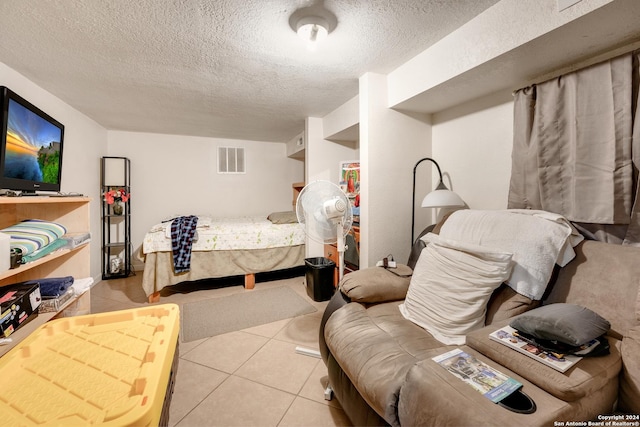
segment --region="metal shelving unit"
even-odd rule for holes
[[[132,252],[130,215],[131,211],[131,201],[122,203],[122,213],[115,212],[113,204],[108,204],[103,195],[101,205],[102,231],[102,279],[106,280],[111,279],[127,277],[132,274],[131,261]],[[130,180],[131,162],[127,157],[101,157],[101,194],[104,195],[107,191],[121,189],[130,195]]]

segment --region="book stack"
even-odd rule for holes
[[[489,335],[490,339],[500,343],[532,358],[560,372],[564,372],[581,360],[584,355],[588,354],[601,344],[599,340],[593,340],[583,346],[577,351],[573,351],[572,354],[566,354],[561,352],[543,348],[524,334],[509,326],[505,326],[493,332]]]

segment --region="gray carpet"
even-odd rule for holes
[[[219,298],[212,298],[183,304],[181,325],[182,333],[182,339],[186,342],[260,325],[315,312],[317,309],[310,304],[301,296],[287,286],[277,287],[277,288],[246,290],[241,293]]]

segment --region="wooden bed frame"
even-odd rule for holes
[[[245,274],[244,279],[244,285],[245,289],[250,289],[250,290],[255,288],[255,274],[251,273],[247,274]],[[160,291],[157,291],[148,296],[148,302],[151,303],[155,303],[160,302]]]
[[[150,303],[159,302],[161,290],[165,287],[175,285],[179,283],[209,279],[236,276],[244,276],[244,288],[254,290],[256,281],[255,274],[284,270],[305,265],[305,244],[293,246],[263,249],[241,250],[194,251],[191,255],[191,271],[176,274],[173,270],[173,260],[171,252],[155,252],[144,255],[145,267],[142,282],[142,286]]]
[[[209,269],[204,269],[182,276],[173,275],[168,258],[160,257],[155,254],[148,254],[153,256],[146,256],[141,252],[141,258],[145,260],[145,269],[143,279],[143,287],[148,297],[149,303],[159,302],[161,288],[185,281],[233,276],[238,275],[244,275],[244,289],[255,289],[255,274],[259,272],[268,272],[303,266],[305,265],[305,244],[295,246],[274,248],[267,249],[201,252],[192,252],[192,259],[196,261],[195,267],[202,265],[202,258],[206,257],[204,263],[210,263]],[[295,211],[298,197],[305,185],[305,182],[297,182],[292,184],[293,196],[292,203],[293,211]],[[150,269],[149,275],[147,269],[148,265]],[[163,282],[159,287],[158,281]],[[211,255],[201,255],[206,253]]]

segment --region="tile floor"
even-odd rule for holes
[[[327,371],[323,360],[295,353],[296,346],[318,349],[318,329],[326,302],[315,302],[307,296],[303,275],[299,277],[256,283],[256,289],[279,286],[289,286],[304,297],[318,310],[314,313],[192,342],[180,342],[180,357],[174,392],[171,403],[169,425],[179,427],[224,426],[350,426],[350,422],[336,400],[324,401],[324,389],[327,383]],[[100,282],[93,287],[91,293],[92,313],[139,307],[148,304],[141,286],[142,271],[135,276]],[[211,289],[190,289],[188,293],[177,287],[163,290],[160,303],[172,302],[179,304],[205,298],[214,298],[247,291],[240,285]]]

